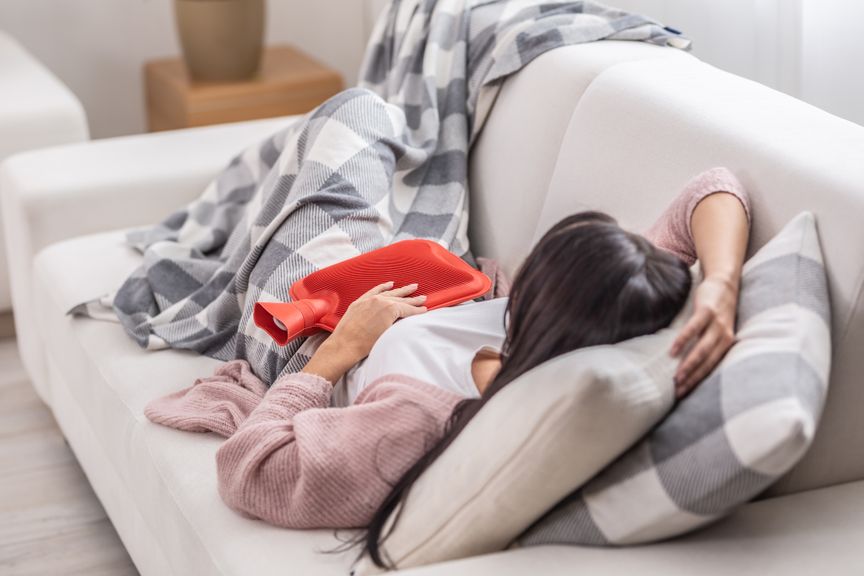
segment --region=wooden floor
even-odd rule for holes
[[[135,568],[60,431],[50,411],[39,399],[29,383],[20,362],[14,340],[4,338],[0,343],[0,572],[3,576],[60,575],[116,576],[137,575]]]

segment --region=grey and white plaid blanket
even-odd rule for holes
[[[605,39],[637,40],[686,48],[689,42],[648,18],[615,10],[594,2],[534,0],[392,0],[379,19],[366,52],[358,87],[343,91],[291,125],[238,155],[196,200],[155,226],[128,234],[129,244],[143,253],[143,263],[114,294],[75,307],[71,313],[120,320],[130,335],[147,349],[186,348],[219,359],[247,359],[261,379],[271,384],[282,372],[299,370],[309,358],[310,349],[299,340],[280,348],[252,322],[255,301],[286,300],[292,282],[320,268],[404,238],[432,239],[469,261],[467,185],[468,151],[490,109],[501,82],[540,54],[560,46]]]

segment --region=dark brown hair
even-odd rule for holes
[[[546,233],[525,261],[514,280],[507,308],[506,336],[502,351],[502,367],[480,398],[463,400],[455,407],[442,438],[401,477],[375,513],[361,541],[365,552],[378,567],[388,567],[389,562],[382,554],[382,544],[392,530],[384,531],[388,519],[405,499],[417,479],[444,451],[491,398],[520,375],[554,357],[587,346],[610,344],[654,332],[669,325],[683,306],[691,288],[691,278],[687,265],[674,256],[655,247],[644,237],[625,231],[608,215],[597,212],[582,212],[563,219]]]

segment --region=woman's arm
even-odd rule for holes
[[[713,168],[693,178],[647,233],[646,237],[659,247],[675,254],[691,265],[699,258],[705,280],[696,288],[694,312],[670,351],[675,357],[691,345],[690,350],[682,361],[675,376],[678,397],[687,393],[717,365],[734,341],[734,325],[741,268],[749,236],[750,206],[746,191],[734,175],[726,168]]]
[[[678,356],[692,342],[692,347],[680,364],[675,374],[676,390],[679,395],[684,395],[709,374],[735,342],[735,321],[742,266],[749,237],[749,222],[742,203],[732,195],[718,193],[706,197],[697,206],[692,215],[691,225],[695,249],[702,267],[704,279],[696,288],[693,315],[679,334],[670,352],[674,356]]]
[[[722,167],[716,167],[701,173],[689,181],[678,195],[644,235],[656,246],[674,254],[692,266],[701,255],[697,253],[697,248],[693,231],[694,215],[698,206],[708,197],[721,193],[725,196],[737,199],[746,221],[750,221],[750,205],[747,192],[731,171]]]
[[[347,370],[366,355],[380,335],[399,318],[424,312],[423,297],[407,297],[418,288],[414,284],[392,290],[392,282],[377,286],[351,304],[334,332],[319,346],[302,373],[287,375],[276,382],[258,405],[216,453],[219,491],[225,503],[237,511],[281,526],[296,528],[363,526],[382,498],[389,492],[391,477],[375,474],[383,466],[375,451],[388,442],[400,442],[404,436],[423,439],[448,417],[453,398],[445,397],[442,405],[434,391],[427,403],[415,398],[408,406],[427,406],[433,418],[413,415],[398,406],[404,396],[421,393],[413,389],[401,390],[392,386],[358,400],[359,405],[343,409],[328,409],[333,385]],[[400,474],[422,455],[422,444],[399,448],[398,455],[387,460],[387,467],[398,466]]]
[[[454,406],[460,399],[456,394],[397,376],[370,385],[352,406],[345,408],[328,408],[331,386],[324,378],[310,374],[290,374],[277,381],[245,422],[217,451],[216,458],[219,493],[228,506],[245,515],[287,528],[355,528],[365,526],[396,480],[422,456],[427,446],[439,438]]]

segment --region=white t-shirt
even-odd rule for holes
[[[472,362],[477,352],[486,346],[500,352],[505,336],[504,318],[508,298],[500,298],[479,302],[468,302],[455,306],[438,309],[400,320],[385,331],[375,344],[367,358],[346,374],[346,399],[339,404],[351,404],[362,390],[381,376],[392,374],[406,375],[467,397],[479,397],[471,372]]]

